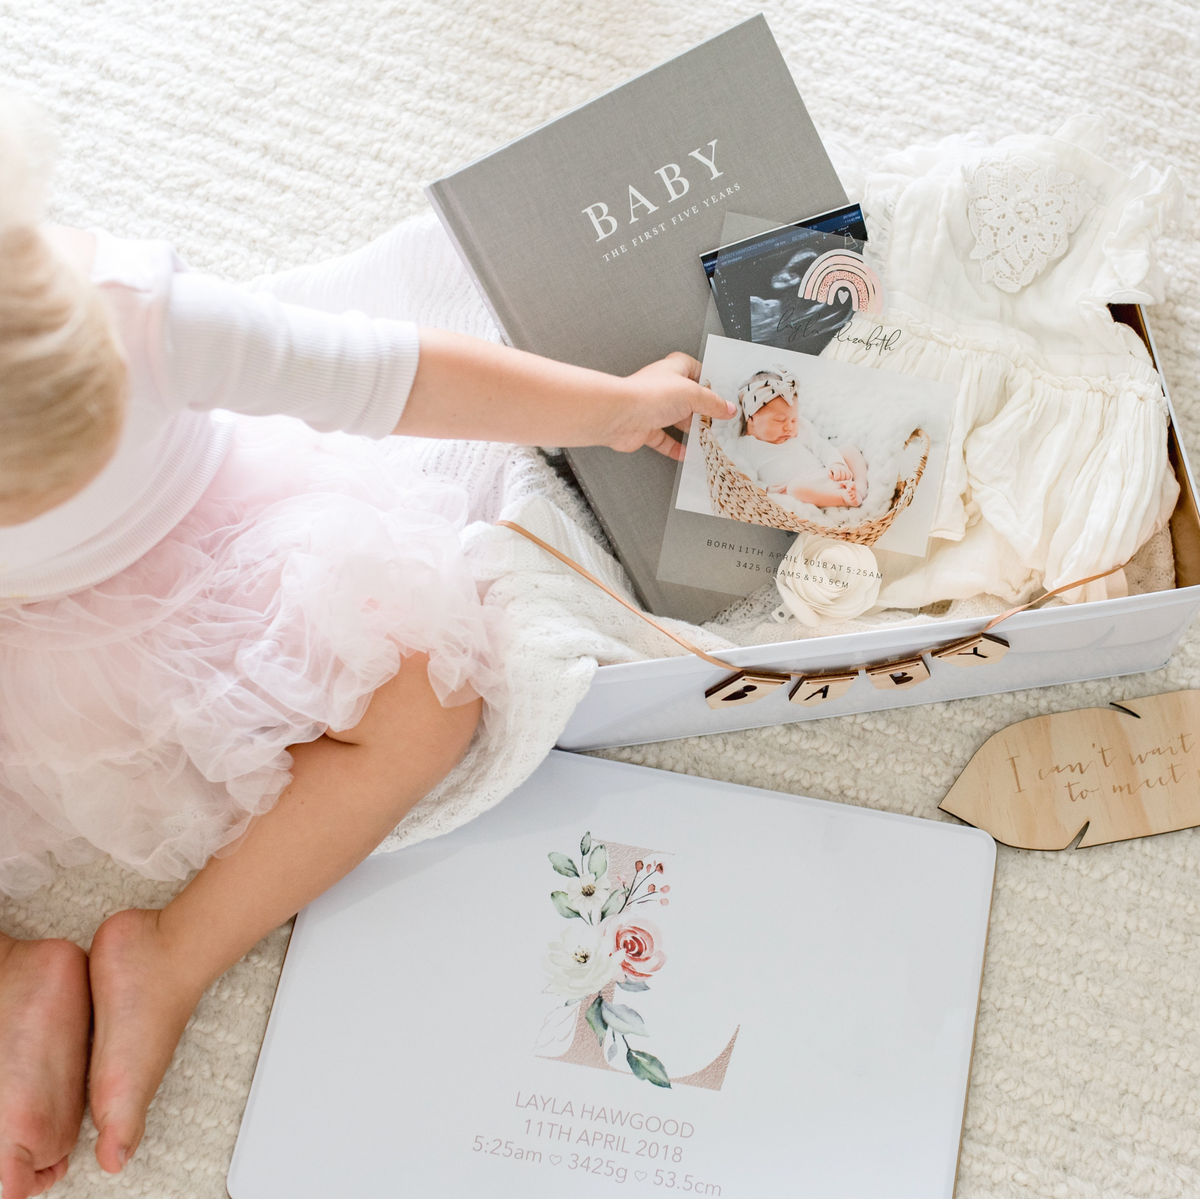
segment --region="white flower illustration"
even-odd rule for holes
[[[1070,237],[1094,202],[1084,185],[1071,174],[1041,167],[1027,158],[1002,154],[981,159],[967,174],[968,219],[976,244],[970,257],[982,262],[982,278],[1004,292],[1015,293],[1033,280],[1053,260],[1066,253]]]
[[[569,1000],[581,999],[596,994],[620,974],[622,957],[616,955],[612,935],[612,921],[596,927],[572,920],[563,931],[558,941],[550,943],[544,963],[549,979],[549,990]]]
[[[853,619],[873,606],[878,598],[881,576],[873,553],[868,547],[811,534],[805,537],[798,537],[780,563],[776,576],[776,585],[786,611],[808,627],[816,627],[824,621]]]
[[[567,879],[564,885],[570,907],[579,912],[582,918],[590,924],[599,924],[601,919],[601,911],[613,888],[608,879],[607,869],[596,875],[585,869],[580,877]]]

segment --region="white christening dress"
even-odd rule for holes
[[[888,608],[909,608],[986,593],[1013,602],[1123,564],[1170,518],[1179,490],[1168,460],[1166,404],[1151,357],[1133,330],[1112,318],[1109,303],[1149,303],[1161,299],[1161,282],[1152,247],[1179,210],[1183,192],[1175,172],[1159,173],[1144,165],[1129,176],[1098,158],[1104,136],[1100,121],[1081,116],[1052,136],[1013,136],[989,146],[977,137],[956,137],[889,156],[865,181],[863,202],[872,248],[885,273],[888,307],[881,315],[858,314],[824,352],[831,357],[950,383],[957,391],[947,464],[927,559],[880,554],[885,580],[879,603]],[[1073,600],[1104,598],[1102,581],[1068,595]]]
[[[497,658],[498,614],[484,608],[459,541],[469,498],[451,481],[420,477],[400,455],[404,439],[391,437],[416,372],[419,349],[415,325],[351,312],[332,316],[189,272],[165,243],[121,240],[100,233],[93,276],[109,307],[129,367],[129,399],[117,452],[98,477],[70,501],[23,525],[0,529],[0,891],[22,894],[51,879],[52,859],[69,866],[103,853],[154,879],[180,879],[241,836],[252,818],[270,808],[290,778],[288,746],[357,724],[371,696],[412,652],[428,653],[430,682],[446,705],[482,696],[493,719],[503,698]]]

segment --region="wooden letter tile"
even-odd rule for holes
[[[902,690],[916,686],[930,678],[930,672],[921,655],[912,658],[883,664],[868,669],[867,674],[874,686],[881,690]]]
[[[710,708],[719,709],[753,703],[782,686],[790,680],[790,675],[749,669],[739,671],[707,691],[704,695]]]
[[[836,673],[816,674],[803,676],[789,695],[790,702],[803,706],[817,706],[845,695],[858,677],[857,672],[840,672]]]
[[[941,661],[960,667],[967,667],[997,662],[1009,651],[1009,643],[998,637],[987,634],[980,635],[950,644],[934,651],[933,656]]]

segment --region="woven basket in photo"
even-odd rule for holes
[[[703,449],[709,490],[715,512],[719,515],[743,522],[803,533],[813,533],[870,547],[883,535],[899,513],[910,503],[927,463],[930,446],[929,435],[919,427],[906,440],[905,449],[919,442],[923,449],[916,464],[898,478],[888,509],[882,515],[854,526],[831,527],[801,518],[775,502],[734,465],[717,440],[711,428],[711,417],[701,420],[700,441]]]

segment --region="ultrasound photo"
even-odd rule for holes
[[[864,259],[866,228],[857,204],[795,225],[786,226],[705,254],[701,259],[711,284],[725,334],[731,338],[817,355],[857,311],[875,313],[883,309],[883,287],[878,275]]]

